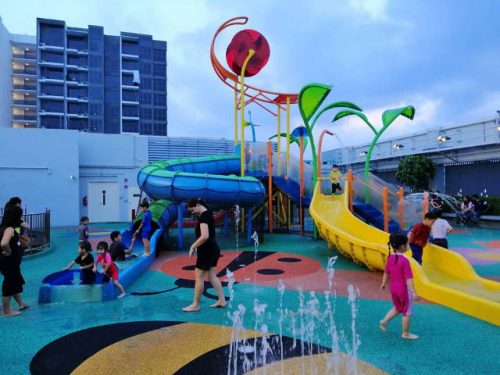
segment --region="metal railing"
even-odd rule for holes
[[[29,225],[28,233],[31,245],[30,248],[25,250],[25,255],[33,254],[39,252],[40,250],[50,246],[50,210],[46,210],[45,212],[39,213],[32,213],[23,215],[23,220]],[[0,222],[3,216],[3,208],[0,208]]]

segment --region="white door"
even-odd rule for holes
[[[115,222],[119,221],[119,199],[118,182],[89,182],[88,187],[88,204],[89,218],[90,222]]]
[[[128,216],[129,220],[132,220],[132,210],[136,210],[136,214],[137,216],[137,211],[140,198],[141,195],[140,190],[138,186],[129,186],[128,189]]]

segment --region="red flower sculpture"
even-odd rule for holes
[[[269,59],[270,55],[270,49],[269,44],[262,34],[254,30],[248,29],[239,32],[234,36],[226,51],[226,59],[229,67],[235,74],[240,75],[243,64],[248,55],[248,51],[252,49],[256,52],[247,65],[245,72],[245,77],[250,77],[255,75],[265,66]]]

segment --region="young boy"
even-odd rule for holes
[[[428,244],[431,228],[435,220],[435,215],[432,213],[426,213],[423,221],[413,226],[408,233],[408,238],[411,250],[412,250],[412,256],[420,265],[422,262],[423,248]]]
[[[88,242],[89,236],[89,230],[88,226],[89,222],[89,218],[86,216],[82,216],[80,220],[80,224],[78,232],[79,232],[79,242]]]
[[[79,254],[77,258],[70,262],[63,270],[69,270],[74,264],[78,264],[81,271],[82,279],[82,284],[93,284],[95,281],[95,275],[92,270],[94,263],[94,259],[91,252],[92,252],[91,245],[89,242],[80,242],[78,250]]]
[[[119,231],[112,231],[110,236],[112,243],[111,243],[109,252],[113,261],[121,261],[125,260],[126,256],[131,254],[133,250],[134,246],[135,239],[135,235],[132,237],[130,246],[128,249],[122,241],[121,235]]]
[[[447,234],[451,232],[453,229],[447,220],[442,218],[441,215],[442,215],[440,210],[434,212],[436,219],[431,228],[431,233],[433,238],[432,243],[441,247],[448,248]]]
[[[336,193],[337,189],[340,193],[342,190],[340,183],[342,178],[342,174],[339,169],[337,165],[333,165],[329,176],[331,181],[332,191],[332,195]]]
[[[143,215],[141,223],[134,235],[134,238],[137,234],[141,233],[144,247],[145,251],[143,256],[150,256],[150,245],[149,238],[152,226],[152,217],[151,212],[149,209],[149,203],[144,200],[140,205]]]

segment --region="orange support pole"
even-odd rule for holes
[[[272,189],[272,145],[271,141],[267,141],[268,161],[268,214],[268,225],[269,233],[273,233],[273,218]]]
[[[384,225],[384,231],[388,233],[389,231],[389,207],[388,192],[388,188],[384,186],[383,191],[383,205]]]
[[[404,228],[404,190],[401,186],[398,191],[399,206],[398,209],[399,224],[400,230],[403,230]]]
[[[349,169],[347,173],[347,183],[349,187],[349,208],[352,213],[353,210],[353,204],[354,192],[353,183],[354,177],[352,171],[352,169]]]
[[[428,196],[429,198],[428,192],[425,191],[423,194],[423,216],[429,212],[429,203]]]

